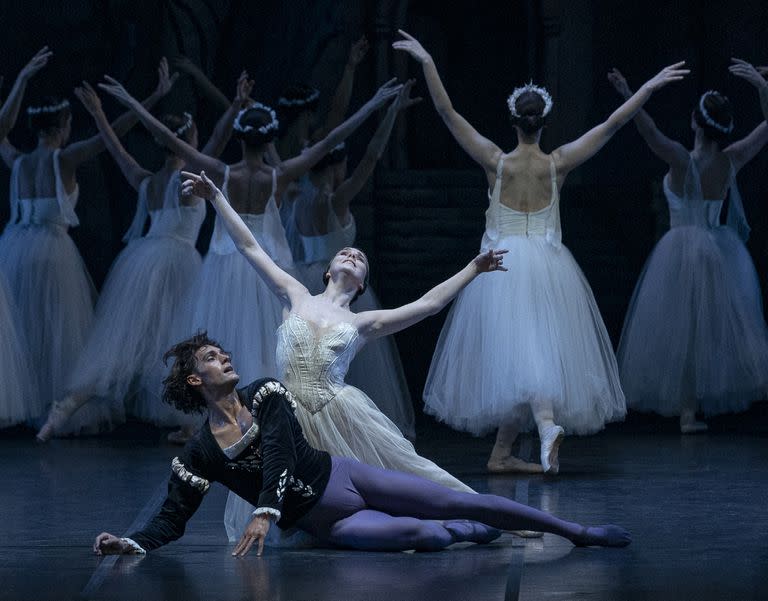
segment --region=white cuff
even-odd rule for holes
[[[127,554],[147,554],[146,550],[133,540],[126,537],[120,539],[121,541],[131,546],[131,551]]]
[[[273,508],[267,507],[259,507],[253,511],[252,515],[257,516],[261,516],[265,514],[275,517],[275,521],[279,521],[281,517],[281,512]]]

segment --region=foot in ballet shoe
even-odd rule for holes
[[[514,530],[509,532],[518,537],[526,539],[538,538],[542,538],[544,533],[539,531],[527,530]]]
[[[708,431],[708,425],[705,423],[694,419],[683,421],[681,418],[680,425],[680,430],[682,434],[692,434],[703,433]]]
[[[583,527],[577,536],[571,539],[574,545],[581,547],[591,546],[612,547],[623,547],[628,546],[631,542],[631,536],[629,532],[621,526],[613,525],[601,525],[597,526]]]
[[[553,425],[546,428],[541,434],[541,463],[544,473],[553,475],[559,473],[559,447],[564,437],[564,430],[561,426]]]
[[[54,437],[66,422],[70,414],[66,409],[66,401],[62,402],[54,402],[49,412],[45,423],[36,434],[36,438],[37,442],[44,443],[48,442],[53,437]]]
[[[487,464],[487,470],[491,473],[523,473],[534,474],[544,472],[541,464],[527,462],[514,456],[500,458],[494,457],[490,458]]]
[[[500,537],[503,531],[472,520],[447,520],[442,522],[443,527],[452,534],[456,542],[471,542],[479,544],[487,544]]]

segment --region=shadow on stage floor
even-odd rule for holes
[[[570,519],[587,523],[619,522],[633,532],[634,543],[626,550],[578,549],[553,535],[524,541],[509,534],[485,547],[460,545],[440,553],[370,553],[343,551],[267,549],[263,557],[232,558],[221,521],[226,493],[215,485],[181,540],[144,557],[96,558],[90,549],[94,536],[104,530],[120,534],[146,513],[148,501],[159,495],[177,448],[164,442],[165,431],[130,423],[111,434],[90,438],[57,440],[44,447],[32,443],[31,432],[20,429],[0,431],[0,538],[0,599],[54,600],[85,598],[110,600],[203,599],[388,601],[433,599],[439,601],[501,599],[679,600],[768,598],[768,516],[765,505],[768,476],[768,405],[760,404],[747,414],[711,420],[710,434],[681,438],[673,421],[635,415],[593,437],[567,438],[561,450],[561,474],[558,478],[490,476],[482,470],[493,439],[474,439],[427,422],[420,425],[417,448],[480,491],[506,495]],[[536,439],[525,442],[527,448],[537,450]]]

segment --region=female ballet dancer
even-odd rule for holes
[[[181,140],[147,111],[114,79],[108,78],[108,83],[99,86],[136,112],[143,123],[159,142],[185,161],[189,169],[204,169],[225,191],[253,234],[276,262],[288,269],[293,267],[277,205],[278,194],[290,182],[304,174],[336,145],[345,139],[375,111],[396,96],[402,86],[388,82],[351,117],[322,140],[295,158],[283,161],[277,168],[265,164],[265,154],[279,127],[274,111],[259,102],[239,112],[233,126],[235,137],[241,141],[242,161],[232,166],[203,154]],[[230,341],[232,352],[243,359],[243,377],[252,378],[264,373],[275,373],[276,330],[281,321],[281,305],[259,278],[255,278],[247,262],[238,252],[217,218],[208,254],[205,258],[200,275],[185,308],[179,312],[184,326],[173,330],[190,332],[203,328]],[[220,310],[224,305],[229,307],[227,311]]]
[[[5,139],[0,147],[2,158],[12,168],[10,189],[11,219],[0,240],[0,255],[21,315],[21,328],[28,342],[39,394],[32,403],[32,419],[44,418],[50,406],[64,388],[75,362],[82,351],[92,322],[95,291],[82,259],[68,232],[68,228],[79,224],[75,211],[79,193],[76,177],[77,167],[106,149],[100,134],[66,145],[71,131],[71,113],[68,100],[50,99],[45,105],[28,107],[30,127],[38,134],[38,146],[33,152],[22,154]],[[64,434],[92,431],[110,422],[115,408],[105,402],[84,408],[60,433]],[[160,61],[158,87],[145,101],[150,107],[168,93],[175,78],[168,75],[167,61]],[[118,136],[126,133],[138,120],[129,111],[111,124]]]
[[[137,209],[133,222],[124,239],[128,244],[116,259],[106,279],[96,310],[95,321],[68,385],[66,398],[56,402],[37,437],[43,443],[64,426],[67,419],[91,398],[107,398],[130,402],[130,411],[140,419],[164,426],[184,424],[185,430],[173,433],[173,441],[189,437],[195,422],[159,402],[159,381],[154,381],[160,357],[171,339],[174,317],[199,273],[202,258],[194,247],[205,215],[205,204],[198,197],[180,198],[179,174],[184,165],[183,159],[167,152],[164,166],[156,174],[144,169],[124,148],[107,121],[98,95],[86,82],[75,93],[92,116],[107,147],[128,181],[138,193]],[[202,152],[214,157],[220,152],[236,114],[249,95],[254,83],[241,73],[234,101],[220,122]],[[187,112],[183,116],[166,115],[162,121],[178,138],[197,148],[198,132],[191,115]],[[152,221],[148,233],[142,237],[147,217]]]
[[[408,98],[415,79],[406,83],[405,101],[392,104],[368,145],[365,154],[351,175],[347,178],[347,152],[343,144],[335,148],[302,179],[297,193],[291,203],[288,224],[294,226],[296,238],[302,246],[301,260],[294,259],[297,277],[313,294],[319,294],[325,287],[324,274],[329,263],[340,249],[353,246],[356,236],[356,223],[349,207],[352,200],[360,191],[370,177],[384,150],[399,112],[421,101],[421,98]],[[347,382],[365,392],[383,413],[393,421],[405,435],[413,439],[415,435],[413,407],[397,349],[392,337],[383,337],[369,342],[354,358],[347,374]],[[356,312],[379,309],[380,305],[370,286],[355,302]],[[291,236],[287,225],[289,241]]]
[[[507,100],[519,145],[507,155],[495,144],[481,135],[453,108],[431,57],[416,39],[401,31],[404,40],[395,42],[392,47],[406,52],[421,63],[434,104],[449,130],[466,152],[484,168],[491,189],[482,249],[501,246],[510,250],[516,269],[500,278],[480,278],[460,294],[446,321],[434,355],[424,393],[427,411],[454,427],[480,435],[498,426],[497,440],[487,465],[491,472],[542,470],[552,475],[559,472],[558,449],[565,432],[585,435],[599,430],[608,422],[622,419],[626,411],[613,350],[590,287],[569,251],[562,245],[559,212],[559,190],[568,174],[599,151],[650,97],[655,90],[686,75],[681,62],[662,70],[600,125],[548,155],[539,148],[540,133],[553,102],[546,90],[531,84],[515,90]],[[512,442],[529,424],[529,407],[541,439],[541,466],[532,466],[511,455]]]
[[[659,241],[649,257],[636,286],[625,320],[618,351],[621,380],[631,408],[680,417],[681,433],[705,432],[707,425],[696,420],[697,408],[707,415],[746,409],[751,401],[764,397],[768,386],[768,341],[761,306],[758,280],[742,240],[747,239],[748,229],[736,181],[736,174],[768,141],[768,125],[764,121],[744,139],[728,144],[733,125],[733,112],[729,100],[716,91],[708,91],[701,96],[690,117],[695,139],[692,151],[664,135],[644,110],[635,115],[636,126],[649,148],[670,167],[662,182],[670,213],[670,229]],[[620,95],[626,97],[632,93],[618,69],[607,76]],[[730,200],[726,227],[720,227],[720,215],[725,196]],[[751,72],[745,63],[736,74]]]
[[[0,352],[6,358],[0,365],[0,380],[2,387],[0,394],[0,429],[24,422],[34,417],[31,404],[36,395],[32,372],[32,365],[28,353],[27,342],[21,327],[19,311],[11,294],[9,285],[5,277],[4,268],[0,268]],[[52,55],[48,48],[44,47],[34,55],[30,61],[20,71],[8,96],[0,109],[0,140],[4,139],[15,125],[27,85],[30,79],[45,66]],[[4,262],[4,257],[0,254],[0,262]]]

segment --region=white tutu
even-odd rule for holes
[[[10,294],[3,270],[0,270],[0,353],[5,358],[0,364],[0,381],[2,385],[0,392],[0,428],[6,427],[25,422],[34,417],[32,404],[37,395],[35,390],[26,342],[19,327],[19,317],[15,303]]]

